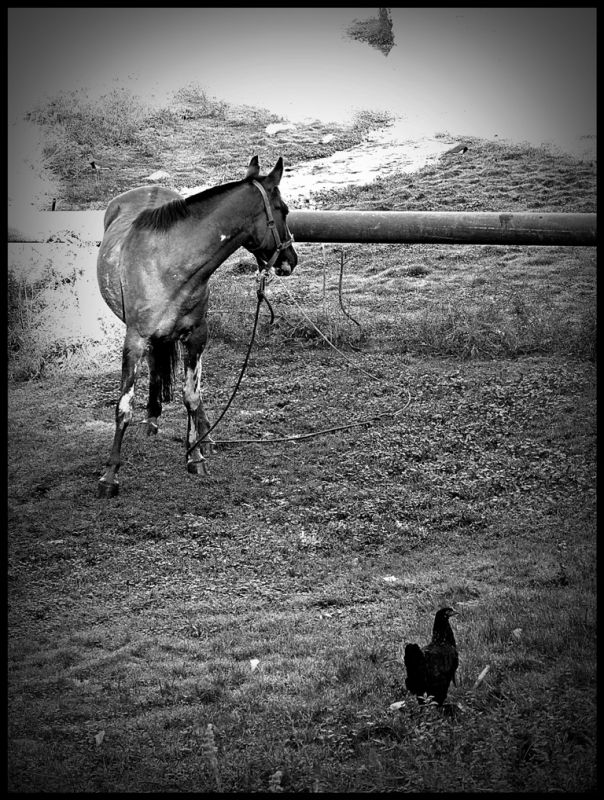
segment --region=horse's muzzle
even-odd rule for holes
[[[293,247],[290,246],[283,251],[278,260],[275,266],[275,271],[277,275],[284,276],[290,276],[298,262],[297,254]]]

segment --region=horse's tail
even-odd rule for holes
[[[110,204],[106,210],[104,217],[104,231],[106,231],[110,225],[116,218],[119,212],[120,208],[119,204],[113,205]]]
[[[173,398],[173,393],[176,375],[176,369],[179,361],[180,351],[180,346],[178,341],[170,341],[158,339],[152,341],[153,359],[154,370],[160,385],[159,388],[160,395],[163,402],[170,402]]]

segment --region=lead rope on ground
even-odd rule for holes
[[[288,436],[263,439],[244,439],[212,440],[211,444],[221,444],[226,445],[255,443],[260,444],[267,444],[306,439],[370,424],[386,416],[395,417],[402,413],[409,407],[412,398],[408,387],[401,387],[385,381],[361,367],[349,358],[319,329],[296,300],[280,277],[277,276],[290,299],[302,315],[333,350],[337,352],[348,364],[382,385],[389,386],[398,390],[404,388],[407,394],[407,399],[404,405],[397,409],[380,413],[367,418],[343,425],[331,427],[303,434],[295,434]],[[244,362],[242,366],[238,380],[225,407],[219,416],[206,433],[187,449],[186,456],[206,440],[211,431],[215,429],[226,413],[232,402],[242,380],[249,358],[255,337],[261,304],[265,301],[271,313],[271,325],[274,317],[272,307],[265,294],[264,289],[268,273],[264,272],[258,276],[259,286],[257,291],[258,299],[252,333]]]

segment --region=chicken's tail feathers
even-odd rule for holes
[[[407,675],[405,683],[408,690],[415,694],[423,694],[425,690],[425,664],[424,655],[418,644],[407,644],[404,653],[404,659]]]
[[[424,659],[422,651],[419,645],[410,643],[406,645],[404,653],[404,662],[407,667],[422,664]]]

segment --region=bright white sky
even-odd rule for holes
[[[60,9],[26,8],[8,10],[9,120],[18,117],[42,96],[85,86],[93,96],[124,85],[151,102],[161,103],[171,91],[193,82],[220,99],[268,108],[295,122],[308,116],[334,122],[349,119],[355,109],[386,109],[407,119],[410,134],[448,131],[452,134],[505,137],[537,144],[544,140],[563,145],[579,136],[596,132],[596,8],[392,9],[396,45],[388,56],[343,35],[351,21],[377,15],[377,9],[263,8],[92,8]]]

